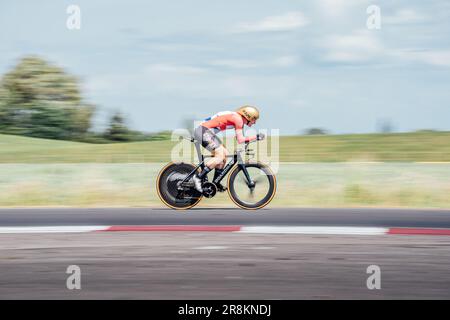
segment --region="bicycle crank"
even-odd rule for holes
[[[206,198],[210,198],[214,197],[217,192],[217,188],[215,184],[211,182],[206,182],[202,184],[203,194]]]

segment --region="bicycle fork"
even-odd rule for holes
[[[244,164],[239,164],[240,167],[244,173],[244,174],[246,178],[248,187],[252,190],[255,188],[255,183],[251,178]]]

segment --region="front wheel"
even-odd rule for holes
[[[260,163],[244,163],[236,166],[230,174],[228,181],[228,193],[233,202],[240,207],[246,209],[260,209],[267,205],[274,197],[276,190],[276,177],[269,167]]]

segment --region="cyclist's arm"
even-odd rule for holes
[[[245,142],[249,142],[253,141],[257,139],[257,137],[256,135],[252,136],[249,136],[245,137],[242,132],[242,129],[236,129],[236,138],[239,144],[241,144]]]
[[[239,144],[241,144],[245,142],[249,142],[253,141],[257,139],[257,137],[256,135],[245,137],[243,134],[243,122],[241,118],[236,119],[234,126],[235,125],[236,138]]]

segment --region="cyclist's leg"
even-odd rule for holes
[[[214,157],[210,159],[210,163],[207,164],[209,168],[213,168],[214,166],[215,170],[213,180],[214,181],[220,176],[222,175],[224,166],[225,166],[228,153],[227,149],[222,145],[220,147],[213,151],[213,155]],[[217,189],[222,192],[226,190],[224,186],[219,183],[217,183]]]
[[[221,145],[211,151],[213,157],[208,160],[206,164],[206,166],[210,168],[211,169],[215,168],[218,169],[223,169],[224,166],[226,162],[226,156],[228,155],[228,151],[226,149],[223,145]]]
[[[225,157],[226,151],[221,142],[219,138],[210,130],[204,127],[200,126],[195,131],[195,136],[198,141],[201,141],[201,145],[212,153],[213,157],[207,162],[202,172],[194,176],[194,182],[195,186],[198,191],[202,192],[201,184],[202,181],[209,172],[224,161]]]
[[[223,168],[223,164],[226,159],[227,150],[224,148],[222,144],[218,144],[220,140],[210,144],[206,147],[211,153],[212,157],[206,162],[205,167],[202,172],[197,176],[201,179],[202,179],[211,171],[215,168],[219,167]]]

